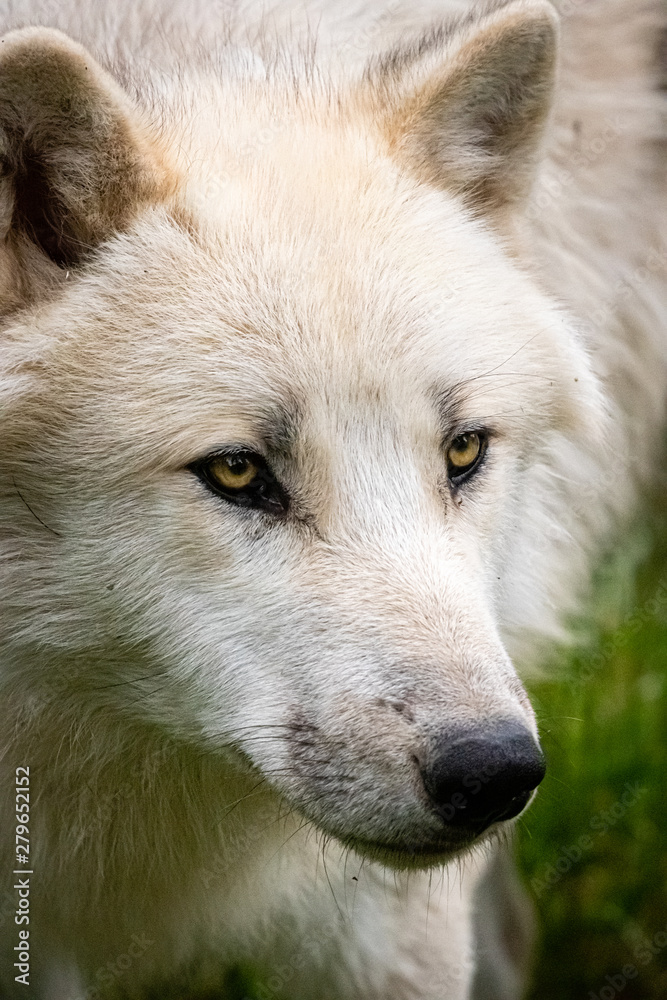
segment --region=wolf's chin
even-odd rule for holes
[[[397,870],[428,870],[446,865],[455,860],[464,858],[472,849],[497,837],[499,833],[498,827],[494,827],[477,836],[412,845],[366,840],[352,836],[341,838],[343,844],[365,859],[381,864],[385,867]]]
[[[395,870],[428,870],[444,866],[465,854],[471,845],[456,845],[448,844],[413,847],[401,846],[361,840],[357,838],[348,838],[342,842],[346,847],[350,848],[358,855],[367,860]]]

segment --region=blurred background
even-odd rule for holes
[[[641,517],[597,574],[589,617],[579,625],[577,646],[567,652],[560,651],[550,676],[556,679],[529,684],[550,768],[534,805],[520,822],[519,857],[524,877],[539,914],[542,932],[529,1000],[614,1000],[666,1000],[667,992],[667,492],[660,492],[648,500]]]

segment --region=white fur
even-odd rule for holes
[[[483,14],[450,31],[417,68],[362,70],[369,56],[426,29],[432,18],[469,13],[471,3],[281,6],[267,13],[245,4],[202,3],[4,4],[6,30],[29,23],[58,27],[85,44],[131,96],[117,99],[143,163],[155,161],[155,194],[137,196],[137,211],[80,266],[57,268],[24,243],[3,258],[6,312],[1,344],[2,453],[0,459],[3,815],[13,816],[15,767],[31,766],[33,996],[90,996],[169,979],[194,962],[197,984],[246,959],[279,976],[289,997],[466,999],[473,976],[472,899],[486,855],[479,845],[462,869],[454,850],[416,860],[362,847],[363,842],[428,844],[439,825],[422,798],[412,761],[435,732],[509,716],[537,729],[514,666],[529,669],[580,600],[594,552],[631,508],[637,482],[650,473],[664,416],[667,359],[660,181],[651,146],[660,132],[649,43],[658,16],[652,3],[603,0],[564,8],[555,105],[532,189],[521,202],[473,213],[457,190],[420,177],[407,146],[389,141],[396,114],[476,37]],[[290,448],[270,452],[272,467],[294,497],[297,517],[273,524],[210,495],[186,466],[226,443],[262,451],[285,411],[296,416]],[[446,482],[443,437],[480,422],[494,430],[483,480],[453,499]],[[26,995],[12,980],[14,926],[4,922],[1,983],[8,997]],[[129,948],[134,933],[153,943],[117,978],[98,972]],[[13,869],[13,823],[3,832],[2,873]],[[524,0],[516,17],[543,16],[545,5]],[[451,417],[445,430],[438,424],[437,396]],[[85,68],[104,92],[107,76]]]

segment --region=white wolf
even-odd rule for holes
[[[655,52],[660,28],[659,0],[564,0],[560,14],[546,1],[278,5],[268,10],[240,3],[5,3],[0,54],[1,393],[0,530],[2,801],[2,995],[53,1000],[225,991],[226,977],[248,960],[267,977],[266,996],[301,998],[498,998],[517,995],[521,956],[492,946],[504,908],[487,873],[492,843],[527,803],[543,772],[535,719],[517,674],[563,633],[563,617],[579,601],[592,553],[631,505],[636,486],[656,462],[667,382],[659,146],[661,127]]]

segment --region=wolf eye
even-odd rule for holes
[[[448,474],[451,481],[456,484],[461,482],[475,471],[484,455],[486,448],[486,438],[479,432],[467,432],[456,437],[452,442],[447,451]]]
[[[235,490],[242,489],[251,484],[258,474],[258,467],[247,454],[229,454],[215,457],[208,466],[209,476],[216,484],[225,489]]]
[[[252,452],[240,450],[214,454],[191,464],[189,468],[212,492],[237,505],[256,508],[275,514],[282,514],[287,510],[288,504],[287,494],[274,476],[266,462],[261,456]]]

